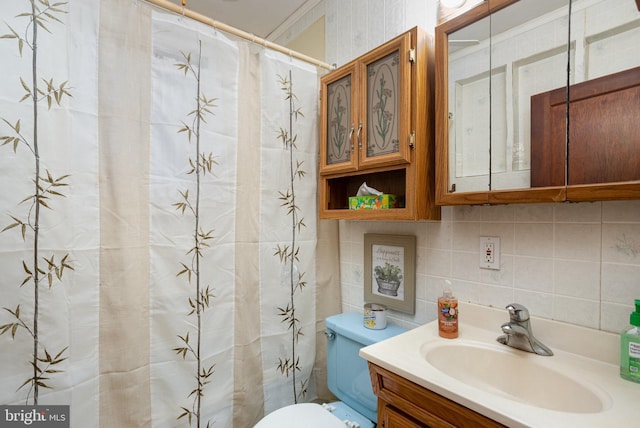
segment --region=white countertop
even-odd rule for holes
[[[619,335],[550,320],[532,317],[531,323],[534,336],[554,351],[554,356],[542,356],[514,349],[496,342],[496,338],[502,334],[499,326],[510,319],[507,310],[462,303],[459,306],[459,339],[443,339],[438,334],[437,320],[381,342],[362,348],[359,354],[367,360],[462,405],[510,427],[619,427],[632,426],[638,423],[638,404],[640,400],[640,384],[621,379],[619,375]],[[478,344],[484,347],[498,347],[498,351],[516,353],[521,362],[522,370],[526,371],[529,362],[563,374],[596,394],[602,402],[602,409],[596,412],[584,413],[567,412],[538,407],[491,392],[449,375],[431,365],[426,359],[424,350],[443,344],[466,344]],[[541,380],[539,385],[527,384],[528,388],[544,390],[546,386]]]

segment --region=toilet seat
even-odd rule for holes
[[[301,403],[284,407],[274,411],[266,416],[255,425],[254,428],[297,428],[301,427],[308,428],[346,428],[345,423],[332,414],[321,405],[313,403]]]

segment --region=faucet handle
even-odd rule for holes
[[[506,306],[510,316],[511,321],[518,322],[523,322],[528,320],[530,316],[528,310],[525,306],[517,303],[513,303]]]

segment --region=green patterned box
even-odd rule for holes
[[[396,208],[398,207],[395,195],[389,194],[384,194],[377,196],[374,195],[349,197],[349,210],[368,210],[383,209]]]

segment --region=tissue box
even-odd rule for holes
[[[389,194],[384,194],[377,196],[374,195],[349,197],[349,209],[354,210],[383,209],[396,208],[398,207],[395,195]]]

